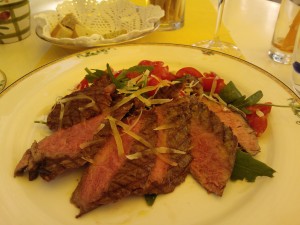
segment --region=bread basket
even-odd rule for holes
[[[51,43],[65,47],[74,47],[85,48],[122,43],[138,39],[154,31],[158,28],[160,19],[164,16],[164,11],[158,6],[151,5],[145,6],[138,6],[127,0],[105,0],[101,1],[91,0],[65,0],[60,4],[58,4],[55,11],[45,11],[33,16],[37,24],[36,32],[39,37]],[[90,31],[88,35],[76,37],[53,37],[51,34],[54,29],[68,14],[72,14],[76,18],[79,23]]]

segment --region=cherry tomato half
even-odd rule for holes
[[[214,80],[216,80],[217,83],[216,86],[214,93],[218,93],[224,88],[225,84],[224,80],[220,78],[212,77],[203,77],[202,79],[201,77],[203,89],[205,92],[209,92],[211,91]]]
[[[88,80],[85,78],[76,86],[77,91],[78,90],[82,90],[89,86]]]
[[[169,68],[168,66],[164,66],[164,63],[161,61],[156,61],[144,60],[140,62],[139,65],[153,66],[153,69],[151,73],[149,74],[152,74],[158,77],[163,80],[167,80],[171,81],[176,79],[175,75],[170,72],[169,73]]]
[[[189,75],[199,78],[203,77],[203,75],[196,69],[192,67],[184,67],[177,71],[175,76],[179,78],[183,77],[184,76]]]
[[[268,120],[267,119],[268,115],[271,111],[271,106],[267,104],[272,104],[269,102],[268,102],[264,104],[266,104],[266,105],[256,105],[251,106],[247,107],[247,110],[251,111],[251,114],[247,114],[246,117],[247,120],[249,124],[253,129],[256,133],[257,136],[259,136],[264,133],[266,129],[268,124]],[[257,110],[261,111],[264,114],[260,116],[256,114]]]
[[[159,84],[159,81],[155,78],[150,76],[147,83],[147,86],[155,86]],[[150,96],[153,96],[155,94],[156,90],[155,90],[148,92],[149,97]]]

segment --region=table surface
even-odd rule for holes
[[[221,29],[221,39],[227,41],[233,41],[240,49],[244,57],[247,61],[260,67],[272,74],[286,85],[291,88],[291,77],[292,65],[284,65],[274,62],[269,58],[267,53],[270,45],[280,5],[276,2],[265,0],[227,0],[223,17],[223,25]],[[70,50],[54,46],[38,38],[35,33],[35,22],[33,18],[35,14],[41,11],[52,9],[61,1],[57,0],[45,1],[47,0],[31,0],[30,2],[32,23],[30,36],[24,40],[10,44],[0,45],[0,68],[7,74],[7,85],[11,84],[18,79],[31,71],[52,61],[68,55],[74,53],[74,50]],[[183,28],[175,31],[159,32],[155,32],[144,38],[132,43],[170,43],[185,44],[189,45],[200,40],[212,38],[213,34],[216,17],[216,10],[217,0],[187,0],[186,8],[185,25]]]

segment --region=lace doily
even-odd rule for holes
[[[117,43],[132,39],[145,33],[150,32],[164,15],[164,11],[159,6],[149,5],[144,7],[142,6],[138,6],[127,0],[107,0],[99,2],[95,0],[66,0],[56,6],[56,11],[47,11],[40,13],[34,17],[37,23],[37,30],[39,29],[38,35],[42,38],[51,42],[63,44],[79,45],[89,47],[96,46],[107,43]],[[51,32],[58,23],[69,13],[73,13],[80,22],[80,23],[96,32],[89,37],[83,36],[76,38],[55,38],[51,36]],[[119,30],[126,30],[126,34],[122,34],[116,37],[109,39],[105,39],[102,35],[117,31]]]

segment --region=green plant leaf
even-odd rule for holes
[[[238,150],[236,155],[236,159],[235,163],[231,177],[231,180],[244,180],[244,179],[249,182],[254,182],[258,176],[264,176],[273,177],[273,175],[276,171],[264,163],[260,161],[255,159],[249,154],[242,151],[243,150]]]
[[[152,206],[154,203],[157,196],[156,194],[148,194],[144,195],[144,197],[148,206]]]

